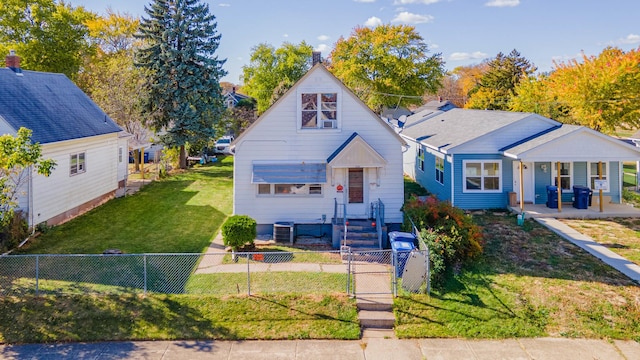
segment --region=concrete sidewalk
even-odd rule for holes
[[[554,218],[535,218],[536,221],[570,242],[581,248],[622,273],[631,279],[640,284],[640,266],[615,253],[604,246],[596,242],[590,237],[579,232],[558,220]]]
[[[512,339],[500,340],[426,339],[402,340],[373,338],[353,341],[311,340],[255,341],[154,341],[52,344],[34,345],[12,345],[0,346],[0,359],[75,359],[79,360],[98,359],[147,359],[151,360],[222,359],[240,360],[245,359],[298,359],[302,360],[349,359],[375,360],[398,359],[415,360],[428,359],[530,359],[543,360],[592,359],[623,360],[640,359],[640,344],[632,341],[617,341],[553,338]]]

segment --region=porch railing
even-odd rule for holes
[[[383,233],[383,228],[385,219],[384,210],[385,208],[383,202],[378,198],[377,202],[372,203],[372,208],[374,211],[373,218],[375,219],[378,242],[379,249],[382,249]]]
[[[334,199],[334,214],[333,221],[334,225],[339,225],[343,226],[343,234],[342,245],[345,246],[347,237],[347,209],[346,204],[339,204],[336,197]]]

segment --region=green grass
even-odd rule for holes
[[[419,294],[403,294],[395,300],[396,335],[403,338],[443,337],[448,338],[497,338],[554,336],[640,340],[640,287],[615,270],[531,220],[523,228],[516,226],[514,216],[499,213],[473,216],[485,228],[485,252],[481,260],[464,268],[457,274],[450,274],[445,288],[435,290],[431,296]]]
[[[623,185],[625,188],[628,187],[633,187],[637,185],[636,182],[637,182],[636,173],[636,164],[635,162],[629,163],[631,162],[627,162],[623,163]]]
[[[324,273],[302,272],[256,272],[251,274],[251,289],[247,285],[247,273],[201,274],[193,275],[186,284],[186,292],[192,294],[218,294],[222,295],[235,294],[247,294],[250,289],[252,294],[258,293],[262,294],[285,293],[308,293],[311,286],[315,294],[321,294],[346,292],[346,273]]]
[[[426,189],[416,182],[405,176],[404,179],[404,184],[405,200],[409,199],[412,196],[422,196],[429,195],[429,193]]]
[[[210,243],[221,225],[232,210],[232,189],[233,157],[226,157],[219,162],[202,166],[197,165],[188,171],[174,175],[169,178],[155,181],[145,186],[136,194],[112,200],[93,210],[64,224],[55,227],[39,236],[19,253],[96,254],[108,249],[116,248],[128,253],[198,253],[203,251]]]
[[[263,253],[263,259],[258,261],[250,259],[251,263],[257,264],[262,263],[303,263],[326,264],[341,264],[343,263],[339,252],[321,252],[285,246],[272,245],[260,246],[252,250],[242,250],[239,252],[250,252],[253,254],[258,254]],[[221,263],[226,264],[230,264],[234,263],[231,254],[225,254]],[[246,257],[242,261],[246,261]],[[238,256],[245,256],[241,254]]]
[[[0,343],[26,343],[84,341],[209,339],[229,340],[250,339],[359,339],[360,331],[355,301],[344,295],[303,295],[290,294],[284,295],[219,297],[207,295],[154,295],[145,297],[130,295],[88,296],[90,295],[0,297]]]

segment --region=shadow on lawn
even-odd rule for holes
[[[81,341],[86,342],[167,339],[234,339],[238,337],[228,329],[213,322],[202,309],[170,296],[145,297],[123,294],[94,297],[84,295],[32,297],[4,297],[0,299],[3,310],[0,314],[0,334],[6,343],[32,343]],[[59,353],[61,358],[74,355],[65,352],[67,348],[62,344],[48,348],[47,357]],[[20,358],[30,358],[36,354],[15,353],[15,349],[7,347],[2,355],[10,355]],[[116,346],[121,346],[124,359],[127,352],[135,349],[135,345],[124,343]],[[140,338],[140,334],[152,335],[151,338]]]

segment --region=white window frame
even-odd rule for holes
[[[340,130],[341,122],[340,123],[341,105],[341,92],[334,89],[330,90],[314,89],[309,89],[307,90],[299,90],[297,97],[297,104],[298,108],[297,115],[298,119],[297,122],[298,130],[303,132],[320,130],[325,131],[331,131]],[[303,127],[303,112],[307,112],[303,108],[302,99],[304,95],[309,95],[313,93],[316,97],[317,108],[315,109],[316,115],[316,127]],[[323,106],[322,98],[323,94],[331,94],[335,95],[335,119],[322,120]],[[332,126],[324,126],[330,122]],[[326,111],[332,111],[330,110],[325,110]]]
[[[73,176],[81,174],[86,172],[86,152],[78,152],[80,153],[71,154],[70,157],[70,176]],[[74,157],[75,159],[75,164],[74,161]]]
[[[593,184],[594,184],[594,180],[598,180],[599,176],[597,173],[598,166],[598,162],[587,162],[587,166],[588,186],[590,189],[595,191]],[[602,162],[603,168],[603,179],[606,183],[607,192],[610,191],[610,176],[609,174],[611,170],[608,162],[604,161]],[[591,171],[592,165],[595,166],[596,172],[594,175]]]
[[[563,177],[569,177],[569,189],[561,188],[561,191],[566,193],[573,192],[573,187],[574,183],[573,178],[573,171],[574,167],[572,162],[559,162],[562,164],[568,164],[569,166],[569,175],[561,175],[561,181]],[[553,162],[551,163],[552,171],[552,179],[551,183],[557,185],[555,186],[561,187],[556,183],[557,177],[557,162]]]
[[[418,151],[417,155],[418,169],[424,172],[424,162],[425,152],[421,145],[418,145]]]
[[[307,184],[257,184],[256,188],[256,192],[257,196],[262,197],[322,197],[324,192],[323,188],[323,184],[317,183],[309,183]],[[278,187],[287,187],[293,189],[295,188],[299,191],[292,191],[288,193],[281,193],[276,192]],[[269,185],[269,193],[264,192],[260,193],[260,187],[265,185]],[[312,193],[313,190],[317,193]]]
[[[498,193],[502,192],[503,179],[502,176],[503,165],[501,160],[463,160],[462,173],[463,193]],[[485,164],[498,164],[497,174],[498,172],[498,189],[492,189],[488,190],[484,189],[484,179],[489,176],[484,174]],[[481,172],[478,176],[467,176],[467,164],[473,164],[480,164]],[[467,177],[480,177],[480,189],[467,189]]]
[[[435,170],[435,179],[437,183],[444,185],[444,169],[445,165],[444,162],[444,158],[438,157],[440,156],[435,156],[435,162],[434,166]]]

